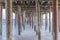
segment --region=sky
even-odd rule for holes
[[[2,19],[6,19],[6,12],[5,11],[7,10],[3,9],[2,10]],[[13,19],[15,19],[15,13],[13,13]]]

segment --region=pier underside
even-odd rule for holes
[[[60,0],[0,0],[0,40],[60,40]]]

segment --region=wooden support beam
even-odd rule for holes
[[[26,11],[24,11],[22,15],[22,20],[23,28],[25,31],[25,21],[26,15]]]
[[[18,35],[20,35],[20,17],[18,13],[18,9],[16,12],[15,10],[15,26],[18,27]]]
[[[30,19],[29,17],[30,23],[30,27],[31,25],[32,20],[31,22],[32,15],[30,13]]]
[[[18,33],[20,36],[20,30],[21,29],[20,26],[21,28],[20,24],[21,26],[20,21],[20,16],[18,12]]]
[[[52,11],[53,15],[52,13],[53,22],[52,20],[53,24],[53,40],[58,40],[58,0],[52,0]]]
[[[48,23],[48,21],[47,17],[48,19],[47,14],[48,14],[45,10],[45,30],[47,30],[48,25],[47,27]]]
[[[0,35],[2,35],[2,4],[0,2]]]
[[[49,32],[51,32],[51,8],[50,6],[49,17]]]
[[[23,15],[24,25],[24,29],[25,29],[26,17],[26,11],[24,11]]]
[[[20,14],[20,26],[21,24],[20,28],[20,32],[22,32],[22,11]]]
[[[21,20],[18,20],[18,10],[16,13],[16,24],[18,28],[18,35],[20,35],[20,26],[19,28],[20,23],[18,22]]]
[[[7,33],[7,40],[12,40],[12,0],[5,0],[5,4],[6,12],[6,24],[7,24],[6,26],[7,28],[6,27],[7,31],[6,29]]]
[[[36,27],[37,29],[37,25],[36,20],[37,20],[36,17],[37,17],[35,12],[35,16],[34,14],[33,19],[34,17],[33,21],[34,27],[34,31],[37,32]]]
[[[40,7],[39,0],[36,0],[36,12],[38,19],[38,40],[41,40],[41,36],[40,25]]]
[[[20,25],[19,23],[20,27],[20,32],[22,32],[22,13],[21,8],[18,4],[18,13],[19,19]]]
[[[16,12],[15,15],[15,24],[17,28],[18,25],[18,12]]]
[[[33,27],[33,12],[32,14],[32,29]]]
[[[15,25],[18,26],[18,11],[15,11]]]
[[[32,19],[32,12],[30,15],[30,25],[31,27]]]
[[[31,24],[31,18],[30,14],[28,14],[29,16],[29,24]]]
[[[40,20],[41,24],[40,23],[41,26],[41,30],[43,26],[42,23],[43,25],[43,13],[41,13],[41,20],[40,18],[41,22]]]
[[[15,28],[16,26],[16,13],[15,15]]]

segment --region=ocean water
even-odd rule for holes
[[[2,40],[6,40],[6,20],[4,18],[2,21]],[[16,33],[17,36],[18,32],[18,27],[16,26],[15,28],[15,19],[12,20],[13,25],[12,30],[13,30],[12,33],[13,37]],[[41,25],[42,25],[42,32],[43,30],[42,35],[44,33],[45,27],[44,29],[45,24],[45,20],[44,19]],[[47,22],[49,23],[49,21]],[[49,25],[50,24],[48,24],[48,25]]]
[[[2,19],[2,40],[6,40],[6,19]],[[12,24],[14,27],[15,23],[15,20],[14,18],[12,23],[14,24]],[[12,26],[12,28],[13,28],[13,27]]]
[[[2,22],[2,28],[7,28],[6,27],[6,19],[3,19]],[[42,29],[46,30],[45,29],[45,23],[46,25],[44,18],[42,21],[44,22],[41,22]],[[15,19],[12,20],[12,25],[15,26]],[[49,26],[49,19],[48,22],[47,26]],[[49,28],[48,27],[48,29],[49,29]],[[3,30],[4,29],[2,29],[2,30]]]
[[[6,19],[2,19],[2,25],[6,24]],[[12,19],[12,23],[14,24],[15,23],[15,19]]]
[[[29,25],[26,25],[27,28],[26,28],[26,30],[22,32],[22,36],[20,36],[20,38],[26,40],[24,39],[25,37],[27,38],[28,37],[32,39],[33,37],[29,37],[29,36],[31,36],[32,33],[32,36],[34,35],[34,39],[36,40],[37,39],[37,37],[35,37],[36,34],[35,34],[34,29],[31,29]],[[45,20],[42,20],[43,22],[41,24],[42,25],[42,29],[41,29],[41,35],[43,35],[42,39],[45,40],[45,36],[48,36],[46,38],[48,38],[46,40],[49,40],[49,39],[52,40],[52,36],[51,33],[48,32],[49,30],[47,31],[45,29],[44,26],[45,26]],[[6,40],[6,20],[4,19],[2,20],[2,40]],[[16,37],[16,35],[18,35],[18,27],[17,26],[15,27],[15,19],[14,18],[12,23],[13,23],[13,27],[12,27],[12,35],[13,35],[13,37],[16,37],[18,39],[18,37]],[[49,26],[49,21],[48,21],[48,26]],[[29,35],[29,32],[31,33],[30,35]],[[27,34],[28,36],[26,37]],[[15,38],[13,38],[15,40]],[[15,34],[17,34],[15,35]],[[22,36],[24,36],[22,37]],[[48,28],[49,29],[49,28]],[[32,31],[33,30],[33,31]],[[45,31],[44,30],[45,30]],[[14,35],[15,35],[15,36]],[[60,38],[60,37],[59,37]]]
[[[2,25],[6,25],[6,19],[2,19]],[[41,20],[44,21],[40,23],[42,24],[40,25],[45,26],[45,19]],[[15,23],[15,19],[13,19],[12,22],[13,26]],[[49,21],[48,19],[48,24],[46,25],[49,25]]]

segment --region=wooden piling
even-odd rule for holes
[[[20,24],[19,23],[20,26],[20,32],[22,32],[22,15],[21,6],[18,5],[18,12],[19,18],[20,22],[19,20]]]
[[[32,14],[32,29],[33,27],[33,12]]]
[[[48,14],[46,10],[45,12],[45,30],[47,30],[48,21],[47,20],[47,14]]]
[[[51,32],[51,8],[50,6],[49,17],[49,32]]]
[[[0,2],[0,35],[2,35],[2,4]]]
[[[58,0],[52,0],[52,18],[53,22],[52,20],[53,32],[53,40],[58,40]]]
[[[5,0],[5,4],[6,14],[6,28],[7,30],[6,29],[7,33],[7,40],[12,40],[12,0]]]
[[[41,36],[40,25],[40,7],[39,0],[36,0],[36,14],[38,18],[38,40],[41,40]]]

